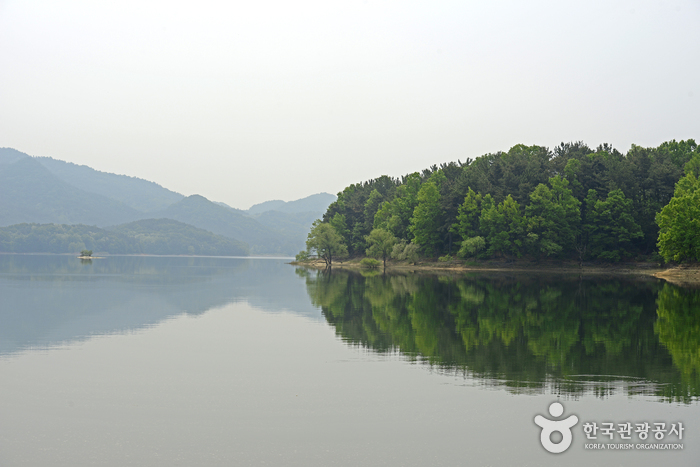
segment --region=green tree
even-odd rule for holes
[[[339,213],[335,213],[335,215],[330,219],[329,223],[343,239],[343,242],[348,246],[351,242],[351,233],[347,226],[346,219],[345,215]]]
[[[640,226],[634,221],[632,201],[626,198],[621,190],[617,189],[610,192],[605,200],[597,200],[590,214],[589,225],[591,231],[589,241],[592,255],[600,259],[612,261],[620,261],[623,256],[629,256],[633,240],[643,236]]]
[[[522,254],[524,223],[518,203],[509,195],[497,206],[488,203],[485,196],[483,202],[484,207],[480,217],[480,230],[484,235],[487,245],[487,250],[488,254],[520,257]]]
[[[369,231],[373,228],[374,220],[376,214],[384,200],[384,198],[380,192],[376,189],[373,189],[364,205],[365,230]]]
[[[479,217],[481,212],[482,196],[480,193],[475,193],[470,186],[463,202],[458,209],[457,222],[452,225],[452,231],[458,235],[463,240],[474,237],[479,236]]]
[[[410,230],[414,237],[414,240],[426,253],[431,255],[437,252],[440,236],[438,230],[440,223],[440,195],[435,183],[430,181],[423,184],[418,194],[418,203],[414,211],[411,220]]]
[[[397,188],[395,199],[382,203],[375,215],[373,227],[386,229],[398,238],[408,240],[412,239],[412,235],[409,229],[410,225],[410,221],[418,201],[418,193],[421,187],[421,180],[420,176],[417,172],[411,174],[406,177],[403,184]]]
[[[373,229],[370,234],[366,237],[366,241],[369,247],[366,251],[366,255],[373,257],[382,259],[384,268],[386,268],[386,259],[390,256],[394,246],[397,242],[397,238],[395,237],[388,231],[383,229]]]
[[[700,180],[691,172],[677,183],[673,198],[655,217],[660,229],[658,240],[659,253],[667,260],[681,261],[700,261]]]
[[[314,222],[306,241],[307,251],[316,253],[319,257],[323,259],[327,267],[332,266],[332,260],[348,256],[348,251],[346,246],[343,242],[342,238],[330,224],[318,220]]]
[[[81,256],[88,257],[92,256],[92,250],[87,250],[85,249],[80,252],[80,254]]]
[[[481,251],[485,249],[486,243],[483,237],[479,236],[468,238],[462,241],[460,249],[458,252],[458,256],[464,258],[477,255]]]
[[[418,251],[420,247],[416,244],[412,242],[408,244],[403,240],[395,244],[392,250],[391,257],[397,260],[401,261],[405,260],[409,263],[415,264],[419,257]]]
[[[545,185],[541,184],[537,186],[530,196],[530,203],[525,210],[528,234],[531,251],[536,255],[552,255],[567,251],[573,248],[580,223],[580,213],[579,208],[581,203],[573,196],[572,192],[568,187],[569,181],[557,176],[550,179],[551,189]]]

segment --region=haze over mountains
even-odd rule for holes
[[[147,180],[97,171],[91,168],[45,157],[33,157],[11,148],[0,148],[0,251],[19,251],[14,236],[20,230],[14,229],[12,234],[2,227],[23,223],[42,224],[83,224],[142,238],[149,237],[167,245],[168,235],[175,235],[180,222],[186,224],[178,234],[178,251],[166,254],[184,254],[181,247],[188,241],[192,242],[188,251],[216,251],[200,242],[215,239],[196,231],[201,230],[235,241],[231,244],[216,238],[216,245],[227,245],[226,251],[230,252],[233,244],[238,245],[252,254],[275,255],[292,255],[305,248],[305,241],[312,222],[323,215],[328,205],[336,199],[334,195],[322,193],[291,202],[277,200],[264,202],[244,211],[194,195],[186,197]],[[117,226],[145,219],[170,219],[179,223],[139,223],[136,229]],[[150,243],[150,250],[167,251],[160,247]],[[23,249],[31,248],[24,238]],[[80,244],[80,240],[75,240],[72,245]]]

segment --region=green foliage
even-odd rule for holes
[[[438,262],[449,262],[453,261],[453,257],[452,256],[448,254],[448,255],[441,256],[438,258]]]
[[[372,229],[374,221],[375,216],[380,206],[384,200],[384,198],[380,192],[376,189],[373,189],[364,206],[364,210],[365,228],[368,232]]]
[[[486,199],[483,200],[484,207],[480,217],[480,230],[486,238],[488,253],[494,255],[512,256],[521,257],[523,242],[522,238],[524,234],[524,220],[520,212],[520,208],[517,202],[509,195],[498,206],[490,205],[489,207]]]
[[[92,250],[85,250],[85,249],[80,252],[80,255],[84,257],[88,257],[92,256]]]
[[[482,208],[482,195],[476,193],[469,187],[463,203],[458,208],[457,222],[452,225],[452,231],[458,235],[461,239],[466,239],[478,236],[480,232],[479,227],[479,219]]]
[[[411,218],[418,203],[417,197],[421,184],[420,174],[414,173],[407,176],[403,184],[396,189],[396,194],[394,199],[383,203],[375,215],[374,220],[374,228],[383,228],[389,231],[394,235],[399,238],[410,240],[412,237],[409,227]]]
[[[397,260],[404,261],[415,264],[419,258],[419,251],[420,247],[416,244],[411,242],[407,244],[404,240],[402,242],[395,244],[392,250],[391,257]]]
[[[657,300],[658,308],[657,313],[659,318],[654,327],[660,341],[668,350],[672,357],[674,365],[680,370],[686,379],[694,382],[696,386],[700,386],[700,312],[700,291],[694,290],[682,289],[666,283]]]
[[[464,372],[491,382],[500,381],[513,391],[519,391],[518,381],[528,390],[540,390],[555,380],[557,391],[567,394],[581,394],[591,389],[590,382],[576,383],[573,375],[617,375],[622,382],[634,377],[655,381],[652,389],[658,396],[668,400],[690,401],[700,395],[698,341],[698,293],[680,290],[674,286],[664,286],[664,293],[656,282],[603,278],[565,278],[543,281],[543,277],[521,276],[512,279],[501,276],[461,277],[455,280],[431,276],[386,274],[369,277],[341,271],[307,277],[307,290],[312,301],[344,340],[381,352],[400,351],[411,358],[419,359],[440,368]],[[609,396],[612,385],[592,389],[601,397]]]
[[[700,152],[692,157],[684,166],[684,171],[686,175],[693,174],[696,178],[700,178]]]
[[[367,268],[377,268],[383,263],[373,258],[363,258],[360,262],[360,266]]]
[[[545,147],[516,145],[506,152],[487,154],[474,160],[436,165],[398,179],[383,177],[347,187],[324,215],[324,221],[329,222],[337,215],[343,215],[347,234],[343,234],[352,255],[362,253],[367,249],[366,238],[372,228],[383,228],[401,241],[417,243],[425,255],[451,254],[514,258],[525,254],[535,257],[555,256],[559,258],[616,260],[641,254],[654,255],[659,233],[655,215],[673,198],[673,187],[683,174],[700,170],[700,149],[693,140],[677,141],[673,140],[651,149],[633,145],[625,155],[606,143],[592,149],[581,142],[563,143],[550,151]],[[461,248],[463,241],[477,237],[485,239],[486,247],[471,254]],[[611,192],[614,199],[624,200],[621,209],[606,210]],[[608,227],[603,219],[619,211],[622,218]]]
[[[351,240],[351,233],[347,226],[344,214],[336,213],[330,221],[329,223],[343,239],[343,241],[346,245],[350,244]]]
[[[310,232],[306,243],[308,252],[314,252],[325,262],[328,267],[332,266],[333,259],[340,259],[348,256],[348,250],[341,237],[331,225],[317,220],[314,223]]]
[[[301,251],[295,255],[295,261],[298,262],[305,262],[309,260],[310,256],[308,252],[304,250]]]
[[[387,202],[393,200],[399,181],[386,176],[383,176],[368,182],[350,185],[338,194],[338,199],[330,205],[323,217],[324,222],[330,222],[336,214],[342,214],[350,237],[346,238],[349,255],[362,254],[366,249],[365,238],[371,230],[374,219],[366,219],[364,214],[375,216],[376,209],[378,209],[381,201]],[[368,203],[370,197],[375,190],[377,191],[372,200]]]
[[[676,186],[674,197],[669,202],[656,217],[660,230],[658,241],[659,251],[666,261],[672,260],[680,262],[687,261],[700,261],[700,180],[691,172],[680,180]]]
[[[462,241],[460,249],[458,253],[458,257],[464,258],[476,256],[478,253],[484,250],[486,246],[486,242],[483,237],[479,236],[468,238]]]
[[[569,181],[557,176],[550,179],[551,189],[543,184],[538,185],[530,196],[530,203],[525,210],[527,227],[527,245],[531,253],[536,256],[547,256],[559,254],[572,249],[580,226],[580,203],[568,188]]]
[[[409,228],[414,237],[414,241],[429,255],[434,254],[437,250],[440,238],[438,230],[440,223],[440,196],[435,182],[428,182],[423,185],[418,193],[418,204],[415,209],[411,220],[411,224]]]
[[[397,239],[389,231],[379,228],[372,230],[370,234],[366,238],[366,242],[369,247],[366,251],[366,255],[376,258],[381,258],[383,262],[384,267],[386,267],[386,260],[391,254],[395,244],[397,243]]]
[[[610,192],[605,200],[597,200],[589,214],[588,225],[590,232],[591,254],[596,258],[608,261],[619,261],[624,257],[629,255],[629,249],[634,239],[642,237],[642,232],[639,226],[635,221],[632,213],[633,207],[632,201],[626,198],[621,190],[617,189]],[[589,203],[593,202],[589,199]]]

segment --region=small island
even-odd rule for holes
[[[82,260],[89,260],[93,259],[92,254],[93,253],[92,250],[85,250],[87,249],[80,251],[80,255],[78,258]]]

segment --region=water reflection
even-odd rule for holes
[[[119,333],[150,326],[183,313],[196,314],[236,301],[244,301],[269,311],[293,310],[298,313],[316,317],[318,313],[308,302],[303,286],[284,264],[285,260],[256,260],[248,258],[144,257],[112,257],[82,261],[70,256],[48,255],[0,255],[0,355],[14,353],[26,348],[44,348],[97,335]]]
[[[681,288],[655,280],[612,277],[556,277],[541,275],[502,275],[455,277],[422,275],[365,275],[343,271],[328,273],[297,270],[306,280],[308,293],[313,303],[321,308],[326,319],[344,340],[380,352],[400,351],[411,359],[425,362],[442,372],[460,372],[487,386],[504,386],[514,393],[549,391],[573,396],[595,394],[602,397],[621,391],[630,395],[654,395],[662,400],[688,402],[697,398],[700,387],[700,291]]]

